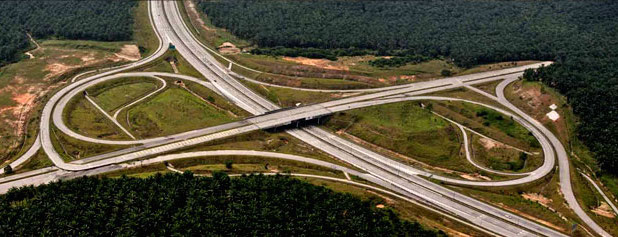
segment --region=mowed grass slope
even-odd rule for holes
[[[174,134],[187,131],[226,123],[235,120],[232,116],[209,105],[203,100],[180,88],[173,87],[162,92],[146,102],[135,106],[128,111],[130,126],[136,135],[143,137],[161,136]]]
[[[457,131],[446,121],[432,114],[429,110],[423,109],[415,102],[405,102],[372,107],[353,110],[333,115],[325,125],[350,139],[350,135],[379,146],[432,165],[459,170],[466,165],[465,160],[459,157],[460,145]]]

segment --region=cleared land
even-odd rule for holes
[[[115,65],[126,62],[126,57],[130,56],[128,51],[122,52],[122,48],[131,42],[106,42],[51,40],[38,42],[41,47],[29,52],[34,57],[0,68],[0,137],[0,152],[2,159],[8,159],[11,151],[18,153],[23,135],[28,130],[28,139],[25,143],[31,143],[36,133],[35,126],[29,126],[38,122],[37,114],[39,107],[46,99],[50,92],[62,86],[64,80],[84,71]]]

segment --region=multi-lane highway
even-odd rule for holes
[[[483,105],[512,117],[532,133],[540,141],[544,154],[544,163],[538,169],[511,180],[492,182],[469,181],[444,177],[405,165],[314,126],[286,130],[289,134],[363,171],[346,170],[428,207],[451,216],[458,220],[498,235],[509,236],[532,236],[536,235],[565,236],[560,232],[446,188],[421,176],[455,184],[482,186],[502,186],[523,184],[543,177],[553,170],[557,157],[560,169],[561,188],[569,205],[587,226],[603,237],[610,235],[590,219],[577,203],[571,189],[568,161],[564,148],[553,134],[536,121],[508,102],[502,92],[507,84],[517,79],[525,68],[535,68],[552,62],[544,62],[525,66],[378,89],[357,90],[366,94],[312,105],[283,109],[247,88],[230,75],[230,71],[221,66],[185,25],[176,1],[154,1],[149,4],[151,20],[160,42],[158,50],[151,56],[137,62],[76,81],[56,93],[45,106],[41,118],[39,139],[27,153],[17,160],[22,163],[37,152],[39,143],[56,167],[0,179],[0,191],[6,191],[8,187],[49,182],[54,180],[101,173],[130,167],[139,163],[126,163],[136,159],[154,156],[201,143],[262,129],[275,127],[351,109],[412,100],[459,100],[451,98],[420,96],[428,93],[461,87],[467,87],[497,101],[511,111],[472,101],[467,102]],[[63,122],[62,113],[69,100],[91,86],[104,81],[135,76],[156,77],[161,76],[178,78],[198,83],[222,95],[238,106],[255,115],[245,120],[164,137],[118,141],[93,138],[79,134],[69,129]],[[51,123],[69,136],[92,143],[127,145],[136,145],[129,148],[69,163],[64,162],[60,154],[54,149],[50,134]],[[173,43],[180,54],[209,81],[181,75],[152,72],[124,73],[119,72],[149,63],[161,56],[169,43]],[[471,85],[497,80],[505,80],[496,88],[498,97],[474,89]],[[182,153],[168,155],[148,160],[148,162],[160,162],[164,160],[185,158],[192,155]],[[284,159],[293,157],[271,154],[266,155]],[[226,152],[210,152],[221,156]],[[208,156],[205,152],[196,156]],[[336,166],[339,171],[345,168]]]

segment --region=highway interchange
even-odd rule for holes
[[[495,187],[525,184],[544,177],[555,169],[557,159],[560,181],[560,188],[569,206],[592,232],[602,236],[610,236],[584,212],[576,200],[571,185],[570,168],[567,153],[558,139],[540,123],[510,103],[503,94],[507,85],[518,79],[526,68],[534,68],[552,63],[546,62],[500,70],[384,88],[346,91],[363,94],[322,103],[283,109],[247,88],[236,79],[249,80],[222,67],[211,54],[212,50],[203,45],[191,32],[183,20],[176,1],[151,1],[149,5],[151,21],[160,43],[155,53],[141,60],[122,67],[117,67],[95,75],[76,80],[53,95],[43,109],[39,126],[39,137],[28,151],[10,165],[17,168],[40,150],[44,151],[55,166],[0,178],[0,192],[6,192],[9,188],[32,184],[36,185],[58,180],[102,173],[181,158],[219,155],[258,155],[268,157],[301,161],[331,168],[355,175],[376,184],[430,209],[488,233],[503,236],[566,236],[558,231],[451,190],[429,180],[433,179],[452,184]],[[168,154],[172,151],[206,142],[259,130],[282,126],[331,114],[336,112],[376,105],[414,100],[461,100],[453,98],[422,96],[426,94],[460,87],[464,87],[488,97],[509,110],[472,101],[465,101],[488,107],[511,117],[531,132],[542,146],[544,161],[542,167],[527,173],[517,174],[516,178],[502,181],[470,181],[446,177],[408,166],[337,136],[316,126],[308,126],[286,130],[287,133],[357,168],[360,172],[309,158],[275,153],[261,153],[254,151],[213,151],[209,152]],[[86,88],[105,81],[136,76],[153,78],[168,77],[195,82],[220,94],[236,105],[254,115],[244,120],[163,137],[126,140],[108,140],[90,137],[74,132],[64,124],[62,115],[65,107],[70,99],[81,94]],[[122,145],[135,145],[129,148],[72,162],[65,162],[52,143],[50,128],[51,124],[70,137],[92,143]],[[176,50],[207,80],[175,74],[154,72],[123,72],[152,62],[164,54],[169,43],[175,44]],[[502,80],[496,88],[496,96],[477,89],[471,85]],[[117,113],[108,118],[115,122]],[[136,104],[152,94],[131,103]],[[149,159],[133,161],[145,157]],[[333,90],[317,90],[327,92]]]

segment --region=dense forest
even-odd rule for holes
[[[577,134],[590,147],[602,168],[618,176],[618,69],[618,1],[505,1],[475,0],[453,1],[357,1],[353,0],[287,1],[227,0],[215,1],[199,0],[198,7],[208,15],[213,24],[229,29],[232,33],[251,41],[259,46],[259,53],[282,55],[293,53],[303,56],[298,48],[311,48],[313,53],[309,56],[330,58],[360,51],[378,55],[397,55],[391,59],[374,62],[377,66],[398,66],[410,59],[423,59],[417,55],[428,57],[445,57],[460,66],[467,67],[485,63],[520,60],[552,60],[556,63],[535,73],[528,73],[529,79],[540,80],[567,96],[576,114],[582,119]]]
[[[22,0],[24,1],[5,1],[0,8],[0,51],[0,66],[19,60],[22,56],[22,52],[30,46],[29,39],[27,33],[31,34],[33,38],[50,38],[91,40],[108,41],[119,41],[131,39],[133,23],[133,7],[137,5],[136,1],[115,1],[111,0],[99,1],[72,0],[52,1]]]
[[[400,220],[391,210],[375,208],[375,203],[363,201],[349,194],[337,193],[328,189],[285,176],[270,176],[256,175],[231,179],[225,173],[215,173],[213,178],[195,177],[190,173],[158,175],[143,179],[122,177],[117,179],[87,177],[35,187],[26,187],[11,191],[0,197],[0,235],[5,236],[177,236],[437,236],[443,234],[424,229],[417,223]]]

